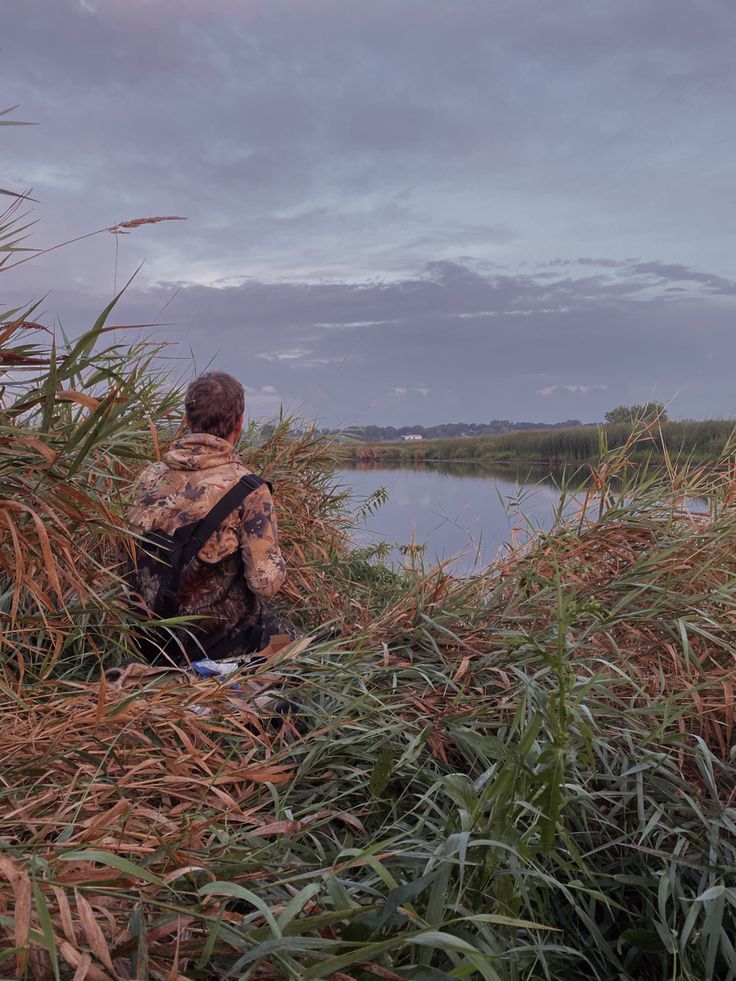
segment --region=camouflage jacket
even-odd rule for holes
[[[285,564],[280,551],[276,518],[269,488],[264,484],[250,494],[219,526],[189,565],[181,581],[177,600],[178,614],[202,617],[197,626],[208,634],[223,628],[229,637],[247,625],[260,622],[264,607],[262,600],[277,593],[285,580]],[[143,531],[162,531],[169,534],[204,517],[234,484],[250,471],[243,466],[230,443],[216,436],[198,433],[185,436],[175,441],[163,457],[163,462],[150,465],[137,481],[134,491],[135,504],[129,509],[128,517],[132,526]],[[152,609],[159,585],[157,563],[148,558],[143,549],[137,549],[137,560],[129,578],[134,589],[148,607]]]

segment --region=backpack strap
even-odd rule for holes
[[[214,532],[231,513],[254,491],[265,483],[271,491],[272,485],[257,475],[249,474],[243,476],[214,506],[200,521],[181,529],[174,535],[178,547],[171,560],[172,576],[166,581],[162,582],[156,603],[160,616],[167,618],[176,614],[176,599],[179,589],[181,574]]]
[[[239,480],[193,528],[189,536],[182,542],[183,546],[181,566],[182,571],[196,555],[214,532],[222,523],[252,492],[265,483],[272,489],[271,484],[254,474],[243,475]]]

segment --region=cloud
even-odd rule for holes
[[[194,0],[103,2],[99,0],[4,0],[4,61],[9,79],[23,79],[10,101],[23,101],[23,115],[41,125],[3,138],[5,170],[22,183],[30,180],[45,205],[48,240],[57,240],[139,214],[182,213],[191,220],[174,234],[158,229],[118,244],[129,266],[148,258],[141,277],[213,284],[234,277],[366,280],[376,275],[405,275],[426,260],[472,255],[482,262],[568,262],[615,269],[631,255],[665,256],[674,265],[693,268],[700,263],[729,280],[729,238],[722,207],[731,190],[726,162],[736,149],[729,96],[736,78],[730,43],[736,8],[708,3],[694,20],[687,0],[626,0],[605,6],[570,0],[559,10],[539,0],[486,4],[433,0],[421,5],[382,0],[363,6],[327,0],[213,0],[204,6]],[[88,281],[112,279],[113,249],[84,250]]]
[[[544,397],[548,397],[559,391],[565,391],[571,394],[577,394],[586,395],[590,392],[597,391],[605,391],[610,387],[606,384],[555,384],[537,390],[536,394]]]
[[[642,276],[649,276],[659,283],[672,282],[685,282],[702,284],[705,289],[715,294],[728,295],[736,295],[736,282],[721,276],[697,271],[680,264],[656,262],[639,262],[628,267],[629,273]]]
[[[256,387],[246,386],[246,407],[249,417],[258,419],[271,418],[277,415],[284,400],[280,394],[271,386],[266,385],[260,388]]]
[[[348,329],[382,326],[389,323],[400,323],[396,320],[392,321],[388,320],[380,320],[374,321],[365,320],[361,321],[330,322],[320,323],[315,323],[314,326],[318,328],[329,329],[335,329],[339,328]]]
[[[368,279],[358,283],[248,280],[222,288],[182,284],[129,289],[117,314],[121,322],[150,322],[166,303],[165,318],[180,326],[160,330],[161,337],[177,338],[182,360],[193,349],[197,365],[235,372],[261,395],[275,397],[275,390],[288,408],[296,407],[332,425],[360,424],[368,411],[375,422],[399,423],[397,404],[421,407],[420,422],[506,418],[556,420],[561,398],[585,400],[586,416],[599,419],[614,404],[647,400],[654,385],[664,398],[681,391],[672,415],[727,415],[732,412],[730,366],[736,358],[736,339],[732,328],[736,305],[732,296],[712,293],[709,273],[685,283],[685,294],[651,289],[649,272],[618,270],[593,275],[566,269],[554,278],[486,269],[440,260],[396,280]],[[67,288],[45,302],[67,324],[90,323],[100,308],[95,298]],[[327,324],[353,324],[336,331]]]
[[[4,0],[3,55],[8,103],[22,102],[21,116],[40,125],[2,131],[5,186],[34,186],[42,222],[30,245],[47,246],[126,218],[169,213],[189,216],[187,222],[141,228],[125,239],[104,235],[42,257],[4,278],[4,298],[11,307],[42,295],[49,324],[57,318],[72,336],[95,319],[118,285],[145,261],[116,314],[121,322],[169,321],[155,336],[178,342],[181,371],[215,362],[255,385],[254,398],[281,398],[335,424],[358,422],[369,406],[376,421],[399,422],[390,380],[400,376],[405,408],[420,407],[423,420],[553,417],[562,398],[585,399],[586,412],[600,415],[611,403],[646,400],[654,384],[664,393],[683,392],[672,411],[690,415],[733,412],[729,367],[736,357],[733,323],[736,282],[726,210],[733,191],[729,163],[736,153],[731,94],[736,83],[732,44],[736,5],[707,3],[693,16],[690,0],[622,0],[615,4],[526,0],[458,4],[455,0],[350,4],[333,0],[156,0]]]
[[[297,361],[303,359],[313,351],[303,348],[296,347],[286,350],[262,353],[257,356],[263,360],[272,361]]]

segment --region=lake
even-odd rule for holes
[[[359,545],[366,545],[386,541],[392,545],[392,559],[398,563],[406,563],[405,547],[414,541],[418,545],[426,545],[425,562],[429,564],[454,558],[450,570],[457,574],[467,573],[486,565],[507,545],[525,540],[533,529],[551,527],[560,496],[558,486],[564,475],[535,465],[486,465],[474,463],[456,463],[389,466],[385,464],[357,463],[338,472],[338,482],[352,489],[356,506],[378,488],[386,488],[388,500],[374,513],[368,515],[356,538]]]

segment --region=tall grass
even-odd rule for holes
[[[573,516],[563,500],[557,527],[477,576],[456,580],[439,568],[397,573],[351,549],[348,503],[333,487],[334,449],[310,432],[295,436],[285,420],[266,441],[251,427],[241,449],[254,466],[273,479],[290,575],[282,606],[311,630],[333,620],[343,632],[339,640],[316,643],[306,638],[225,685],[155,671],[106,680],[99,667],[117,663],[130,649],[138,624],[127,609],[116,567],[129,482],[146,460],[159,454],[177,424],[177,397],[156,370],[155,349],[140,341],[123,344],[106,324],[112,310],[76,339],[56,338],[17,310],[0,326],[0,366],[7,371],[0,417],[1,614],[0,733],[0,971],[8,977],[109,978],[494,979],[694,979],[736,977],[733,664],[736,651],[736,485],[734,471],[678,467],[631,473],[632,440],[604,455],[595,468],[593,489]],[[684,510],[683,497],[711,501],[705,515]],[[298,720],[274,711],[284,695],[292,700]]]

